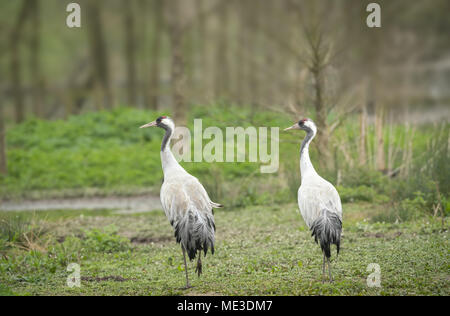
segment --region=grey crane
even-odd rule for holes
[[[166,131],[162,141],[161,150],[161,159],[164,178],[160,193],[160,200],[166,216],[174,229],[174,233],[177,243],[180,243],[183,253],[186,277],[186,288],[190,288],[186,258],[186,251],[190,260],[194,260],[198,252],[198,259],[196,269],[199,277],[202,273],[201,250],[206,255],[209,248],[214,255],[215,233],[215,225],[213,213],[213,208],[220,208],[222,205],[212,202],[204,188],[197,178],[191,175],[177,162],[170,149],[170,140],[175,129],[175,125],[172,119],[166,116],[161,116],[154,121],[140,127],[140,128],[155,127],[160,127]]]
[[[342,207],[340,197],[334,186],[319,175],[314,168],[309,156],[309,146],[317,132],[317,128],[315,124],[311,119],[306,118],[301,120],[285,130],[299,129],[306,132],[306,136],[301,144],[300,153],[300,161],[301,185],[298,191],[298,203],[301,214],[304,220],[314,236],[316,243],[320,243],[323,254],[323,263],[322,268],[323,276],[325,276],[325,262],[327,262],[329,274],[329,280],[332,281],[331,265],[330,261],[331,253],[331,244],[335,244],[337,248],[337,254],[339,254],[341,233],[342,229]]]

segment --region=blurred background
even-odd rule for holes
[[[450,2],[446,0],[423,1],[377,1],[381,7],[381,28],[369,28],[366,24],[368,1],[232,0],[141,0],[76,1],[81,5],[81,28],[68,28],[66,24],[68,0],[1,0],[0,5],[0,200],[97,195],[132,195],[158,191],[162,177],[158,151],[163,131],[138,131],[138,126],[164,114],[172,115],[177,124],[192,127],[193,118],[203,118],[203,126],[271,126],[286,127],[304,117],[313,117],[320,131],[311,148],[313,162],[320,173],[338,187],[344,202],[359,200],[393,205],[388,220],[397,220],[422,212],[437,215],[448,211],[449,182],[450,52]],[[281,134],[279,173],[261,176],[258,163],[184,163],[185,167],[199,177],[215,200],[233,206],[292,202],[300,183],[298,150],[303,133]]]

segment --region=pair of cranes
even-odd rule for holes
[[[197,178],[187,173],[176,160],[170,149],[170,140],[175,129],[175,125],[172,119],[166,116],[161,116],[154,121],[144,125],[139,128],[156,127],[162,128],[166,131],[161,144],[161,159],[164,178],[160,193],[161,204],[168,219],[174,229],[176,241],[181,244],[184,259],[186,278],[186,288],[190,288],[186,258],[186,253],[192,262],[198,255],[196,271],[200,277],[202,272],[201,251],[206,255],[209,249],[214,255],[215,233],[215,226],[213,212],[213,208],[219,208],[223,205],[211,201],[206,191]],[[342,207],[339,195],[333,185],[321,177],[315,170],[309,156],[309,146],[317,131],[317,127],[311,119],[303,119],[284,130],[302,130],[306,132],[306,136],[303,141],[300,148],[300,159],[301,185],[298,191],[298,205],[303,218],[312,233],[316,242],[320,244],[323,254],[323,262],[322,271],[325,276],[325,266],[327,262],[330,282],[332,281],[331,266],[330,260],[331,254],[330,246],[336,244],[338,255],[340,246],[340,239],[342,228]]]

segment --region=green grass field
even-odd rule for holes
[[[217,227],[215,255],[204,258],[204,274],[199,278],[194,273],[194,262],[189,265],[192,288],[184,291],[184,267],[180,247],[175,243],[172,230],[163,212],[159,211],[130,215],[116,214],[113,210],[93,211],[6,212],[3,216],[12,216],[28,225],[25,231],[29,238],[13,247],[4,246],[3,257],[0,261],[0,294],[7,295],[450,295],[449,281],[450,271],[447,223],[429,216],[400,224],[373,222],[371,214],[382,214],[390,211],[386,205],[375,206],[367,203],[344,204],[344,228],[341,253],[337,260],[333,253],[333,272],[335,281],[322,283],[321,267],[322,257],[319,246],[315,244],[303,222],[295,204],[265,207],[261,206],[218,210],[215,215]],[[67,265],[72,262],[80,264],[81,287],[70,288],[65,284],[68,277]],[[378,263],[381,270],[381,287],[368,287],[366,281],[371,271],[365,271],[370,263]],[[32,233],[31,226],[45,231]]]

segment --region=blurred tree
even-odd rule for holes
[[[323,157],[320,161],[330,161],[331,157],[328,144],[329,140],[327,117],[327,110],[324,102],[325,80],[325,67],[327,67],[329,50],[329,46],[323,43],[324,35],[320,25],[312,25],[314,26],[304,28],[311,55],[308,67],[313,76],[314,84],[313,83],[314,91],[314,104],[316,116],[316,122],[319,127],[317,147],[321,157]]]
[[[108,62],[108,55],[103,30],[104,23],[101,19],[101,13],[98,1],[86,1],[87,11],[87,29],[90,47],[92,67],[94,71],[95,85],[96,86],[97,100],[96,104],[98,108],[113,108],[113,98],[110,83],[110,78]]]
[[[327,119],[331,104],[326,102],[326,71],[330,64],[332,56],[335,52],[333,50],[333,39],[327,31],[327,22],[324,17],[330,8],[327,6],[323,6],[323,2],[319,3],[302,3],[301,8],[293,2],[299,16],[299,22],[302,26],[302,29],[305,40],[304,45],[307,52],[300,58],[309,70],[312,76],[313,83],[312,87],[313,103],[315,111],[315,122],[318,126],[317,141],[317,149],[321,158],[320,161],[321,166],[330,169],[333,165],[330,145],[329,147],[330,129]]]
[[[152,49],[151,62],[150,77],[151,75],[150,84],[150,107],[155,110],[158,108],[158,104],[160,91],[160,68],[161,60],[162,44],[164,21],[164,0],[153,0],[153,32]]]
[[[248,68],[248,41],[247,43],[248,35],[248,30],[246,26],[247,20],[247,8],[244,7],[245,2],[243,1],[235,0],[235,10],[237,14],[238,18],[237,29],[236,33],[237,39],[236,67],[237,69],[235,76],[237,77],[236,80],[237,87],[236,88],[236,102],[242,105],[247,102],[246,93],[247,95],[247,88]]]
[[[166,12],[168,20],[168,25],[171,48],[171,77],[172,83],[173,111],[173,115],[176,122],[181,125],[186,124],[187,114],[187,108],[183,88],[185,74],[184,69],[183,44],[184,26],[184,21],[183,0],[171,0],[166,7]]]
[[[229,91],[228,86],[231,80],[230,77],[230,67],[228,58],[229,44],[228,36],[229,26],[229,3],[227,2],[217,14],[217,32],[218,34],[216,40],[216,53],[214,66],[215,78],[214,82],[215,84],[214,90],[214,95],[216,99],[224,98],[228,95]]]
[[[247,13],[247,19],[249,20],[250,26],[245,33],[247,36],[245,40],[247,44],[246,47],[250,53],[247,60],[248,68],[249,101],[252,109],[251,114],[253,118],[258,108],[259,103],[260,89],[260,82],[258,74],[261,66],[258,62],[261,54],[261,36],[260,28],[257,26],[261,25],[262,6],[262,2],[258,0],[248,0],[243,3],[247,6],[243,8]]]
[[[204,12],[206,7],[205,2],[208,0],[195,0],[196,12],[197,17],[196,18],[197,24],[196,22],[197,29],[196,27],[198,47],[197,51],[198,61],[197,73],[199,85],[203,86],[203,90],[202,103],[209,99],[211,97],[210,92],[210,85],[211,81],[210,74],[207,70],[208,68],[208,42],[207,21],[206,16],[201,12]]]
[[[28,2],[24,0],[21,6],[10,34],[10,59],[11,91],[14,103],[15,111],[15,118],[17,123],[23,122],[25,115],[24,110],[25,112],[24,95],[22,89],[22,70],[20,56],[20,46],[23,28],[27,18],[31,12],[31,8],[28,4]]]
[[[32,81],[32,89],[31,96],[33,112],[36,117],[42,117],[44,108],[44,100],[43,77],[41,67],[41,4],[40,0],[29,0],[28,3],[31,16],[31,27],[30,50],[30,66]]]
[[[127,76],[126,82],[127,92],[127,102],[128,106],[135,106],[137,103],[137,89],[136,66],[136,46],[134,18],[134,1],[124,1],[122,3],[124,23],[125,51],[126,68]]]

